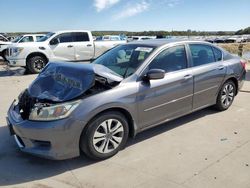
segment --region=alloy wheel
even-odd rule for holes
[[[44,67],[45,66],[45,62],[42,60],[41,59],[37,59],[34,63],[34,69],[38,72],[40,72]]]
[[[221,96],[221,100],[222,104],[226,107],[230,106],[234,98],[235,93],[234,88],[234,86],[230,83],[229,83],[225,85],[223,90],[222,91]]]
[[[96,151],[103,154],[112,152],[113,151],[120,145],[123,139],[124,133],[124,128],[122,124],[119,120],[115,119],[107,119],[100,124],[95,131],[94,134],[92,141],[94,147]]]

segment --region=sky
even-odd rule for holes
[[[27,32],[50,31],[73,29],[99,30],[137,31],[160,30],[172,31],[173,30],[188,30],[188,29],[200,31],[234,31],[245,28],[250,26],[250,0],[160,0],[0,0],[0,9],[1,15],[0,32]]]

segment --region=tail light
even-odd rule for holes
[[[242,66],[245,71],[246,69],[246,62],[242,60],[241,59],[240,63]]]

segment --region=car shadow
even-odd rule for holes
[[[0,73],[0,77],[15,76],[20,76],[27,75],[27,72],[25,68],[21,67],[10,67],[6,65],[1,65]]]
[[[17,184],[40,180],[58,175],[74,169],[83,168],[90,165],[93,165],[100,162],[90,160],[83,156],[72,159],[59,161],[55,161],[41,158],[20,152],[17,147],[14,141],[13,137],[10,137],[8,127],[1,125],[0,128],[0,136],[1,140],[0,147],[0,186],[13,186]],[[202,110],[194,113],[163,124],[138,134],[135,138],[128,141],[127,148],[142,141],[148,139],[180,126],[184,125],[197,119],[205,116],[210,115],[217,112],[209,108]]]

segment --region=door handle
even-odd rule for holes
[[[66,47],[71,48],[73,47],[73,45],[69,45]]]
[[[190,74],[189,74],[184,76],[184,80],[187,80],[192,78],[194,76]]]
[[[87,47],[91,47],[93,45],[91,44],[87,44]]]
[[[218,70],[222,70],[226,67],[223,65],[219,66],[218,65]]]

